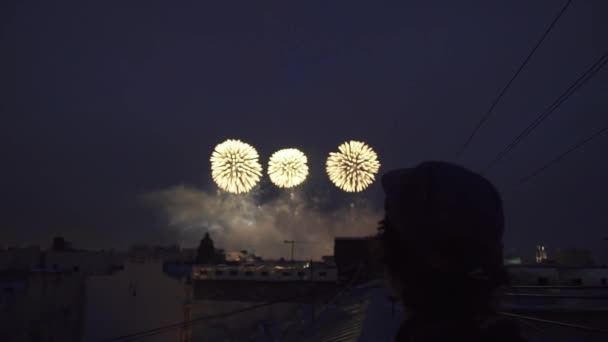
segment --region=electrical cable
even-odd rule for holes
[[[513,140],[491,161],[487,165],[481,172],[483,174],[487,173],[490,169],[500,161],[520,143],[524,139],[545,120],[571,96],[585,84],[590,79],[605,66],[608,61],[608,52],[606,52],[574,82],[549,106],[540,114]]]
[[[572,0],[568,0],[554,18],[541,37],[519,67],[511,78],[502,89],[489,108],[479,121],[478,121],[473,130],[457,154],[456,159],[459,159],[468,147],[479,130],[489,118],[494,109],[515,80],[519,75],[527,64],[536,51],[541,45],[545,39],[562,16],[566,11],[572,2]]]
[[[556,164],[566,157],[569,154],[573,152],[582,147],[596,138],[600,136],[608,130],[608,125],[607,125],[590,136],[585,139],[580,141],[545,164],[528,175],[524,177],[522,177],[517,185],[521,185],[527,182],[531,179],[535,177],[547,169]]]

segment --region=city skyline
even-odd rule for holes
[[[239,137],[255,145],[267,157],[280,145],[300,147],[310,158],[310,165],[323,165],[326,152],[350,138],[369,142],[382,158],[382,171],[435,159],[454,161],[458,151],[493,100],[563,5],[554,1],[456,4],[447,1],[438,7],[419,1],[373,7],[347,3],[310,3],[307,7],[215,4],[185,4],[168,7],[160,2],[118,4],[112,8],[99,4],[67,3],[4,3],[2,44],[13,53],[1,55],[3,103],[2,151],[5,163],[2,172],[4,219],[1,238],[7,245],[44,244],[54,235],[64,235],[88,248],[123,248],[134,243],[160,243],[180,240],[161,209],[141,203],[141,196],[185,184],[206,193],[216,191],[209,171],[208,152],[226,137]],[[507,224],[504,245],[516,253],[532,250],[537,243],[558,247],[590,247],[600,260],[607,260],[605,238],[608,221],[603,208],[608,163],[602,156],[608,145],[606,137],[596,139],[523,185],[515,185],[524,177],[605,124],[607,71],[603,69],[486,175],[503,193]],[[506,94],[458,162],[478,172],[532,120],[604,52],[608,23],[599,15],[607,10],[605,1],[574,2]],[[311,173],[303,187],[336,206],[348,208],[351,198],[337,192],[322,172]],[[381,189],[376,182],[362,196],[373,208],[382,208]],[[261,193],[261,204],[271,194]]]

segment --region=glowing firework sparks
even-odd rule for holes
[[[250,191],[260,180],[262,173],[262,167],[259,162],[259,157],[258,153],[254,147],[238,140],[226,140],[215,147],[210,159],[211,163],[212,178],[219,188],[228,192],[235,193],[244,193]]]
[[[326,170],[330,179],[336,186],[345,191],[350,192],[358,192],[362,191],[372,184],[379,169],[380,165],[376,154],[371,147],[362,142],[356,141],[351,141],[343,143],[339,147],[339,152],[331,152],[326,163]]]
[[[306,178],[308,174],[307,158],[304,153],[297,149],[289,148],[291,149],[283,149],[276,152],[270,158],[268,166],[268,174],[272,182],[276,185],[283,188],[290,188],[301,184]]]

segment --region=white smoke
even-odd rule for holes
[[[290,246],[282,241],[287,240],[299,241],[296,245],[296,259],[320,259],[321,255],[333,255],[333,239],[337,236],[365,236],[375,233],[381,214],[367,205],[359,203],[355,207],[353,203],[347,208],[326,212],[321,211],[313,205],[313,201],[306,200],[296,192],[285,192],[275,199],[260,204],[252,194],[232,195],[222,193],[212,194],[189,186],[177,186],[169,189],[146,194],[144,200],[160,206],[167,216],[169,227],[177,232],[181,245],[196,245],[205,232],[209,232],[217,248],[228,250],[247,250],[266,258],[290,257]]]

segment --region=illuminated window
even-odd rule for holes
[[[545,247],[541,245],[537,245],[536,248],[536,263],[545,263],[547,260],[547,252],[545,249]]]

